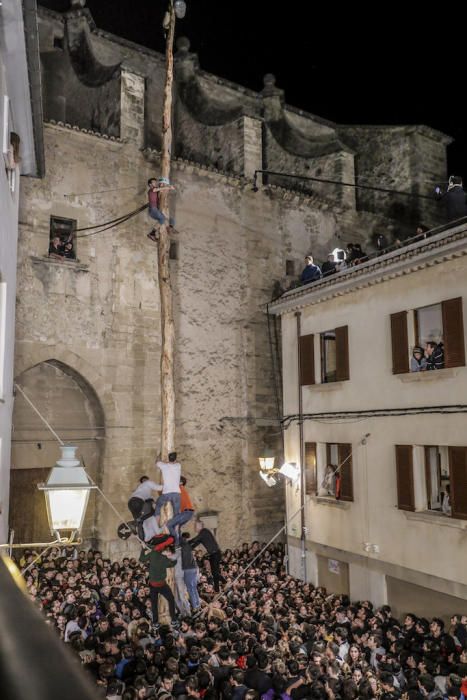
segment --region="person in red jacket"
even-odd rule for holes
[[[176,558],[171,556],[167,551],[167,548],[174,544],[174,538],[166,533],[155,537],[150,540],[151,551],[142,551],[140,557],[140,561],[149,562],[149,575],[150,597],[152,606],[153,624],[156,629],[158,626],[158,604],[160,595],[166,598],[169,606],[169,613],[173,624],[176,615],[176,609],[175,600],[172,591],[166,582],[167,569],[172,568],[176,566]]]

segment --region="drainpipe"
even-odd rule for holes
[[[297,332],[297,345],[298,367],[297,385],[298,393],[298,410],[299,418],[298,422],[299,430],[300,456],[300,487],[301,541],[302,577],[305,582],[307,581],[306,554],[306,536],[305,513],[305,468],[303,422],[303,408],[301,378],[302,373],[301,342],[300,344],[301,333],[301,312],[296,312]]]

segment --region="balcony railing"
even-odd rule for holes
[[[365,257],[364,262],[359,262],[340,271],[325,275],[320,279],[291,289],[271,301],[268,306],[272,313],[279,312],[287,308],[291,307],[303,297],[336,287],[336,294],[341,287],[345,292],[349,291],[355,281],[355,287],[358,287],[357,280],[378,276],[382,277],[386,275],[386,269],[389,274],[403,263],[410,263],[411,259],[430,251],[440,251],[459,241],[467,238],[467,217],[440,226],[405,240],[400,246],[391,246],[382,251],[378,251]]]

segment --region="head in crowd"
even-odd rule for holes
[[[114,562],[97,550],[51,549],[34,563],[25,576],[28,590],[45,619],[72,651],[99,689],[100,697],[142,700],[148,698],[186,700],[190,697],[206,700],[428,700],[461,700],[467,687],[467,615],[460,614],[447,618],[421,618],[410,612],[398,620],[388,605],[377,608],[368,600],[350,602],[347,595],[329,594],[325,589],[293,578],[285,570],[283,545],[275,543],[266,548],[252,564],[252,559],[264,549],[262,543],[255,542],[224,551],[220,567],[224,583],[223,596],[216,599],[207,555],[194,551],[199,569],[198,591],[202,602],[201,615],[181,619],[178,629],[165,626],[153,630],[147,567],[130,556]],[[22,567],[32,563],[37,553],[26,550],[20,562]]]

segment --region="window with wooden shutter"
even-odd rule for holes
[[[316,451],[316,443],[305,442],[305,491],[307,495],[316,495],[317,489],[317,474]]]
[[[314,335],[311,334],[300,336],[300,382],[302,386],[315,384],[314,357]]]
[[[398,508],[402,510],[411,511],[415,511],[413,470],[413,447],[410,445],[395,445],[396,463],[397,489]]]
[[[467,519],[467,447],[449,447],[449,459],[450,481],[451,499],[452,517],[464,519]]]
[[[398,313],[392,314],[390,318],[391,324],[392,361],[393,365],[392,370],[394,374],[409,373],[409,357],[408,340],[407,317],[407,311],[403,311]]]
[[[336,345],[336,381],[342,381],[349,380],[350,376],[349,369],[349,360],[348,337],[348,326],[343,326],[335,329]]]
[[[352,444],[339,444],[338,449],[340,481],[340,500],[345,501],[353,501],[353,490],[352,455]]]
[[[444,367],[456,367],[465,365],[465,346],[463,322],[463,316],[462,297],[442,301],[443,334],[444,346]]]

